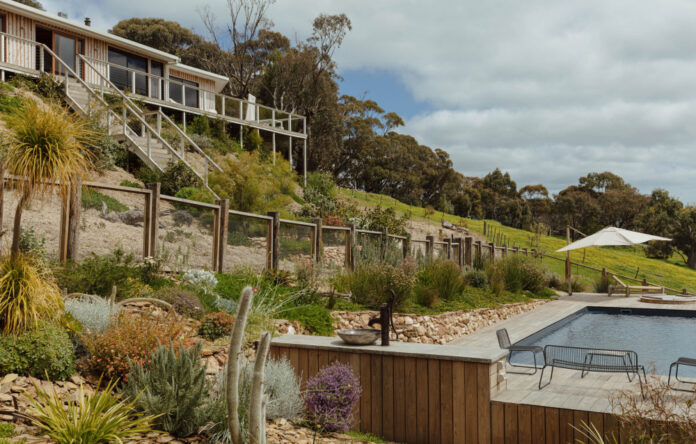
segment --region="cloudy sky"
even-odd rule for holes
[[[354,27],[336,55],[343,78],[342,92],[375,99],[386,109],[401,114],[408,123],[403,131],[414,135],[424,144],[449,151],[457,169],[467,175],[483,175],[497,167],[510,172],[519,185],[543,183],[556,192],[588,172],[609,170],[620,175],[646,193],[659,186],[687,201],[696,203],[696,2],[685,0],[662,2],[642,0],[488,1],[460,0],[279,0],[269,10],[276,29],[296,39],[304,39],[311,30],[311,20],[319,13],[347,13]],[[226,0],[55,0],[43,0],[49,12],[67,11],[71,18],[92,17],[95,26],[106,30],[119,19],[135,16],[160,16],[202,31],[196,8],[207,4],[218,13],[221,25],[226,17]]]

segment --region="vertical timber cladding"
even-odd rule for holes
[[[35,69],[35,64],[34,45],[28,42],[21,41],[14,39],[7,39],[6,44],[7,63],[28,69]],[[6,33],[17,38],[35,41],[35,30],[33,20],[13,13],[5,12],[0,10],[1,14],[5,15],[6,25]]]
[[[84,41],[84,54],[87,58],[104,62],[108,61],[107,42],[75,33],[75,28],[57,26],[39,21],[13,13],[0,10],[0,14],[5,15],[6,25],[5,32],[12,36],[28,40],[32,42],[36,41],[36,26],[41,26],[52,31],[60,32]],[[6,46],[7,63],[31,70],[36,69],[36,56],[34,44],[13,39],[8,39]],[[89,83],[98,84],[100,80],[96,73],[89,69],[85,72],[85,80]],[[107,75],[107,70],[105,64],[91,62],[102,74]]]
[[[346,351],[346,347],[337,347],[339,350],[298,347],[285,343],[271,345],[271,356],[276,359],[286,357],[302,380],[303,389],[308,378],[314,376],[320,368],[335,361],[349,364],[361,382],[362,393],[354,414],[353,429],[368,433],[373,433],[391,441],[411,443],[491,443],[491,381],[495,376],[496,363],[467,362],[446,357],[438,358],[402,356],[371,352],[366,350]]]
[[[562,444],[588,440],[579,430],[583,423],[594,425],[608,442],[624,442],[626,436],[622,436],[622,431],[617,416],[612,414],[546,407],[507,403],[492,401],[491,406],[491,428],[493,444],[506,443]]]

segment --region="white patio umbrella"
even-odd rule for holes
[[[627,246],[641,244],[650,241],[671,241],[671,239],[628,230],[614,227],[606,227],[600,231],[574,242],[556,251],[561,252],[591,247],[604,246]]]

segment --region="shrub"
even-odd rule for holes
[[[561,289],[563,282],[562,278],[557,273],[551,272],[547,272],[546,277],[549,283],[548,282],[549,287],[557,289]]]
[[[22,253],[44,260],[47,256],[45,246],[45,237],[37,235],[32,226],[28,228],[20,228],[19,249]]]
[[[186,272],[182,277],[183,281],[189,284],[207,294],[212,294],[218,283],[217,279],[213,273],[205,270],[191,269]]]
[[[14,435],[15,429],[14,424],[10,423],[0,423],[0,438],[10,438]]]
[[[571,281],[571,289],[573,293],[579,293],[584,292],[588,289],[587,288],[586,284],[580,280],[576,278],[572,278]],[[563,291],[567,291],[568,289],[568,282],[564,281],[562,284],[560,289]]]
[[[360,382],[349,365],[341,363],[334,363],[321,369],[318,373],[306,382],[305,407],[308,420],[314,423],[323,430],[342,432],[347,431],[352,423],[354,408],[359,399],[361,392]]]
[[[151,430],[149,424],[154,418],[137,414],[134,409],[134,402],[126,403],[121,402],[118,397],[112,394],[116,381],[107,384],[103,392],[98,389],[93,393],[87,394],[81,385],[77,395],[77,399],[71,399],[54,391],[48,392],[37,386],[36,390],[37,394],[36,399],[29,398],[30,407],[28,414],[32,422],[36,426],[58,444],[106,444],[116,442],[127,442],[129,437],[138,434],[148,434]]]
[[[65,300],[65,311],[73,316],[83,327],[89,333],[99,334],[104,332],[109,326],[111,322],[112,316],[116,315],[119,309],[119,305],[111,306],[110,302],[102,298],[84,297],[78,298],[70,298]]]
[[[178,198],[212,204],[215,203],[215,197],[209,190],[193,187],[183,187],[174,196]],[[206,210],[189,205],[178,203],[174,203],[175,207],[181,210],[188,212],[197,217],[206,212]]]
[[[443,299],[448,301],[453,300],[461,295],[466,286],[466,281],[457,264],[448,260],[436,260],[425,265],[416,276],[415,296],[419,304],[432,307],[438,299]]]
[[[472,269],[465,274],[465,278],[468,284],[473,287],[483,289],[487,287],[488,283],[488,279],[486,274],[484,271],[476,269]]]
[[[142,363],[148,358],[149,354],[159,346],[181,337],[185,327],[185,323],[170,316],[163,319],[148,315],[139,315],[125,312],[120,315],[104,333],[99,335],[84,335],[83,340],[90,355],[88,364],[93,373],[105,375],[106,377],[126,381],[131,362]]]
[[[171,287],[164,287],[154,293],[154,297],[164,301],[170,303],[176,312],[184,316],[195,319],[199,319],[204,315],[205,311],[201,303],[197,297],[193,292],[180,287]]]
[[[407,214],[402,215],[401,217],[397,216],[396,212],[392,206],[384,209],[380,206],[378,206],[369,210],[364,214],[365,222],[363,228],[369,230],[380,230],[386,228],[389,233],[399,235],[407,235],[405,225],[408,218]]]
[[[143,188],[141,184],[140,183],[128,180],[122,180],[119,185],[122,186],[134,188],[141,189]]]
[[[302,412],[303,403],[300,390],[300,380],[295,374],[293,368],[287,359],[276,360],[269,358],[265,366],[264,393],[267,397],[266,410],[266,418],[270,420],[278,418],[293,419],[299,418]],[[224,395],[225,370],[218,374],[214,388],[214,413],[211,419],[213,424],[210,430],[212,442],[231,443],[230,437],[227,428],[227,412]],[[242,361],[240,365],[239,396],[240,405],[238,410],[243,434],[245,440],[248,430],[248,414],[254,363],[250,361]]]
[[[20,333],[30,329],[36,328],[41,320],[52,318],[63,309],[63,301],[57,286],[40,265],[34,264],[30,257],[19,253],[16,257],[6,256],[0,259],[0,327],[5,334]]]
[[[182,188],[187,187],[200,187],[202,184],[200,179],[187,165],[180,161],[170,161],[163,172],[155,171],[145,167],[141,168],[136,174],[137,179],[145,183],[154,183],[159,182],[161,185],[161,193],[166,195],[173,196]]]
[[[39,378],[45,378],[47,374],[50,380],[64,380],[71,376],[75,373],[75,361],[72,343],[66,331],[58,326],[47,324],[34,331],[29,331],[16,335],[0,336],[0,374],[14,373],[33,376]]]
[[[363,306],[376,309],[383,303],[388,301],[391,296],[389,290],[393,290],[396,296],[394,303],[394,308],[399,309],[404,307],[409,299],[415,282],[414,276],[409,269],[387,265],[368,264],[359,266],[347,276],[352,301]]]
[[[175,349],[172,345],[159,347],[151,353],[146,363],[133,363],[122,391],[126,397],[133,400],[137,409],[149,415],[156,416],[154,423],[158,428],[178,437],[186,437],[196,433],[209,417],[209,406],[206,401],[209,389],[209,385],[206,379],[206,368],[201,359],[201,345],[198,343],[187,350],[182,344]]]
[[[611,285],[610,277],[607,275],[603,275],[605,276],[600,276],[600,278],[594,282],[594,291],[597,293],[608,293],[609,286]]]
[[[205,315],[198,329],[198,334],[202,337],[208,340],[213,341],[221,337],[230,335],[231,333],[234,321],[234,317],[228,313],[222,312],[215,312]]]
[[[117,297],[122,298],[128,296],[134,282],[141,280],[148,281],[152,279],[157,265],[138,265],[133,254],[125,254],[123,250],[118,249],[111,253],[103,256],[98,256],[94,253],[89,257],[83,259],[81,263],[70,262],[63,267],[56,270],[56,277],[60,288],[67,288],[69,292],[76,292],[109,296],[115,284],[118,290]]]
[[[296,320],[313,334],[321,336],[332,336],[334,333],[334,320],[331,316],[329,310],[322,306],[318,305],[303,305],[285,310],[282,316],[288,320]]]
[[[118,212],[127,211],[129,208],[116,199],[91,188],[84,187],[82,191],[81,202],[82,208],[89,209],[94,209],[100,211],[102,210],[104,203],[108,211],[113,212]]]
[[[488,267],[488,274],[491,287],[495,289],[496,294],[500,294],[502,288],[515,293],[523,291],[528,291],[534,293],[539,293],[548,286],[548,281],[543,270],[536,265],[531,259],[517,255],[511,255],[495,262]]]

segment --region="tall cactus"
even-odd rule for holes
[[[248,285],[242,292],[239,303],[238,309],[231,336],[226,375],[226,400],[228,416],[228,426],[233,444],[243,444],[242,432],[238,414],[239,406],[239,394],[240,360],[245,328],[253,296],[252,288]],[[270,347],[271,337],[270,332],[265,332],[262,336],[257,351],[252,382],[249,415],[249,436],[251,444],[266,444],[265,433],[265,421],[266,401],[264,395],[264,378],[265,366]]]
[[[239,303],[238,309],[231,336],[226,375],[226,400],[228,415],[228,426],[232,442],[235,444],[243,444],[241,427],[238,415],[239,403],[239,388],[240,366],[239,364],[246,323],[253,296],[253,291],[251,287],[247,285],[242,292]]]
[[[257,351],[253,374],[251,392],[249,415],[249,435],[251,444],[265,444],[265,408],[266,400],[264,394],[264,373],[267,357],[269,352],[271,336],[269,332],[265,332],[262,336]]]

